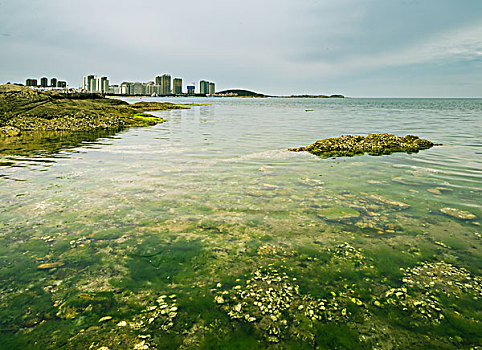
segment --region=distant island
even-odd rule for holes
[[[241,89],[230,89],[228,90],[224,90],[216,93],[215,95],[218,97],[268,97],[270,96],[264,94],[258,93],[252,91]]]
[[[285,98],[344,98],[345,96],[339,94],[331,95],[313,95],[309,94],[295,95],[285,96],[267,95],[247,90],[241,89],[228,89],[230,90],[225,90],[218,92],[214,95],[217,97],[253,97],[264,98],[268,97]]]

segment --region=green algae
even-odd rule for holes
[[[106,347],[117,349],[147,346],[151,348],[273,348],[430,348],[471,348],[480,343],[480,299],[474,300],[474,288],[457,291],[457,297],[447,295],[437,283],[432,287],[418,287],[402,280],[407,279],[426,284],[425,277],[432,273],[444,282],[466,282],[435,271],[448,271],[454,276],[479,277],[480,254],[471,247],[481,245],[475,233],[479,230],[472,222],[443,215],[436,209],[445,207],[425,193],[410,195],[406,185],[395,183],[393,188],[367,184],[366,168],[348,164],[339,164],[357,179],[357,184],[339,178],[339,173],[321,166],[315,170],[323,174],[324,185],[308,186],[300,177],[299,168],[287,169],[259,180],[240,170],[235,184],[220,184],[201,169],[191,177],[194,186],[179,187],[179,176],[160,176],[156,164],[152,173],[159,177],[134,178],[136,188],[117,184],[110,177],[106,180],[96,168],[63,185],[63,195],[56,194],[53,180],[37,195],[33,190],[34,184],[25,183],[19,190],[29,194],[21,197],[9,196],[1,216],[4,232],[0,242],[0,278],[6,283],[0,287],[0,302],[6,319],[2,326],[13,330],[1,333],[2,347],[19,348],[28,341],[33,349]],[[258,269],[267,277],[268,267],[289,276],[291,286],[298,285],[303,311],[296,309],[287,315],[292,326],[272,343],[267,327],[276,323],[254,322],[228,316],[237,304],[230,298],[228,312],[214,298],[227,290],[230,296],[242,291]],[[155,316],[161,305],[156,301],[159,296],[176,294],[177,314],[172,325],[163,330],[164,316]],[[437,323],[429,322],[421,311],[434,310],[430,306],[414,304],[418,300],[434,302],[445,317]],[[269,278],[258,284],[263,290],[276,289],[270,296],[275,301],[283,290]],[[62,261],[64,265],[52,271],[36,269],[39,263]],[[422,279],[414,279],[417,268],[437,262],[438,269],[426,270]],[[263,193],[262,198],[243,193],[240,187]],[[253,299],[247,298],[249,314],[257,310]],[[306,306],[313,306],[313,312],[319,319],[308,319]],[[88,196],[74,196],[76,187],[88,192]],[[322,313],[320,301],[329,306],[330,314]],[[380,181],[389,181],[393,176],[379,176]],[[403,173],[409,180],[416,181],[413,175]],[[465,240],[462,245],[453,244],[458,239]],[[337,214],[328,219],[328,215],[331,209]],[[19,217],[24,212],[33,213],[28,217]],[[106,315],[113,318],[99,323]],[[340,215],[348,210],[351,216]],[[436,244],[443,241],[448,247]]]
[[[341,207],[333,207],[331,208],[323,208],[318,211],[320,216],[329,220],[339,220],[356,218],[360,216],[360,213],[354,209]]]
[[[396,152],[401,152],[412,153],[433,147],[434,143],[425,139],[421,139],[417,136],[409,135],[403,137],[399,137],[395,135],[384,133],[379,134],[370,134],[365,137],[358,135],[345,135],[335,138],[330,138],[317,141],[310,146],[295,148],[290,148],[289,151],[299,152],[306,151],[315,155],[325,157],[349,157],[357,155],[362,155],[366,153],[373,156],[387,155]]]
[[[131,105],[124,101],[105,98],[99,95],[80,96],[53,92],[35,91],[29,88],[7,84],[0,86],[0,138],[5,139],[17,138],[24,135],[28,138],[32,137],[33,132],[38,139],[38,132],[67,132],[71,133],[104,130],[111,130],[118,131],[129,127],[153,125],[163,122],[164,119],[142,113],[146,111],[154,111],[190,108],[170,103],[146,102],[139,102]],[[34,145],[29,141],[30,147]],[[49,136],[40,136],[44,138]]]
[[[137,113],[132,116],[132,118],[145,124],[146,125],[154,125],[165,122],[165,120],[161,118],[151,115],[143,113]]]

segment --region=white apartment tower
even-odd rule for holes
[[[82,89],[88,92],[95,92],[95,76],[93,75],[84,75],[82,78]]]
[[[89,92],[90,93],[108,93],[109,91],[109,83],[108,78],[104,76],[102,77],[97,77],[93,75],[84,75],[82,78],[82,84],[81,88],[85,91]]]
[[[95,80],[95,92],[100,93],[107,93],[109,89],[109,83],[108,78],[104,76],[105,77],[96,77]]]

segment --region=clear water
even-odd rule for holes
[[[480,238],[481,196],[482,99],[185,99],[172,102],[208,102],[209,106],[153,113],[168,120],[165,124],[107,134],[26,138],[20,142],[2,142],[0,155],[0,348],[102,348],[267,348],[469,348],[480,345],[482,298]],[[285,149],[311,144],[314,140],[346,134],[378,133],[414,134],[442,145],[414,154],[397,153],[389,156],[322,159],[306,153],[290,153]],[[288,284],[277,280],[285,275]]]

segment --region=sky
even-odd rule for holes
[[[66,81],[73,87],[80,87],[82,74],[106,75],[112,85],[126,81],[153,81],[155,76],[166,73],[182,78],[185,84],[205,79],[216,83],[216,90],[242,88],[273,95],[308,94],[341,94],[354,97],[482,97],[482,0],[244,0],[240,1],[218,0],[186,0],[176,1],[154,0],[81,0],[0,0],[0,82],[25,82],[26,78],[55,77]]]

